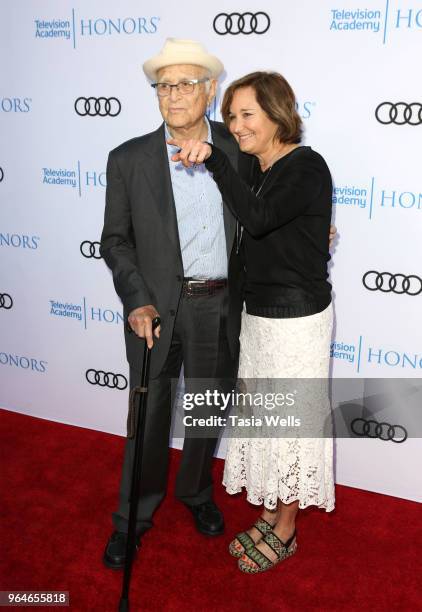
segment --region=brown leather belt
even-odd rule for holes
[[[182,288],[182,294],[189,297],[206,296],[212,295],[218,291],[227,287],[227,279],[216,279],[200,280],[189,278],[184,278]]]

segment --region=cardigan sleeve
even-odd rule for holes
[[[224,200],[246,229],[252,236],[257,237],[264,235],[288,223],[305,212],[322,189],[323,178],[321,169],[311,160],[292,160],[282,174],[276,166],[271,172],[277,172],[276,179],[269,176],[269,187],[260,195],[254,194],[249,186],[234,170],[224,152],[212,145],[212,153],[205,163],[207,169],[211,172]]]

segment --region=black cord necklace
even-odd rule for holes
[[[237,218],[236,223],[236,254],[239,254],[241,244],[243,236],[244,229],[239,220]],[[257,189],[254,185],[250,190],[257,196],[259,195],[267,179],[271,172],[274,163],[280,157],[276,157],[278,158],[274,159],[271,165],[268,169],[261,183]]]

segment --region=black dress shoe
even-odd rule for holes
[[[107,543],[103,557],[103,561],[106,567],[113,569],[122,569],[125,563],[126,553],[127,534],[123,532],[114,531],[110,537]],[[138,534],[136,542],[136,550],[138,550],[140,546],[140,537]]]
[[[194,517],[196,527],[199,532],[205,535],[212,536],[221,535],[224,531],[224,522],[223,515],[214,502],[210,501],[201,504],[192,506],[187,504],[187,506],[191,511]]]

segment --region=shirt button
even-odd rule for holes
[[[206,229],[206,226],[203,226],[203,229]]]
[[[175,316],[176,312],[175,314],[175,310],[171,309],[169,312],[171,316]]]
[[[181,275],[177,275],[176,278],[177,281],[181,282],[182,280],[182,279]]]

